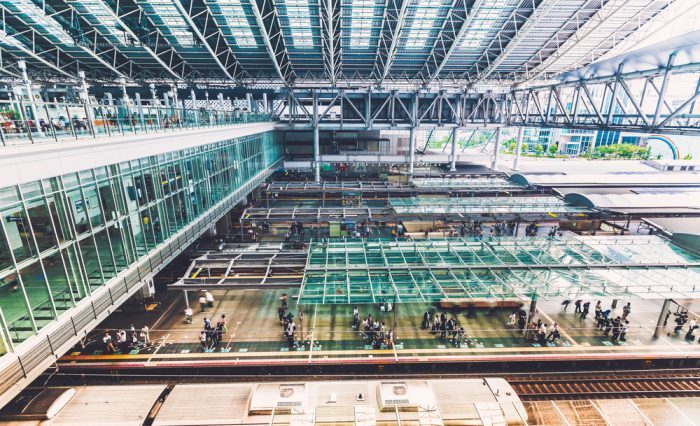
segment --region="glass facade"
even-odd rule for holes
[[[266,132],[87,170],[0,189],[0,318],[3,333],[0,351],[10,342],[19,343],[26,339],[142,257],[260,172],[274,164],[282,155],[282,147],[276,132]]]

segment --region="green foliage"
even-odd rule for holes
[[[629,144],[614,144],[616,145],[599,146],[595,148],[590,158],[619,159],[631,159],[648,160],[650,157],[650,148]]]
[[[528,152],[529,151],[529,147],[527,143],[522,143],[521,148],[521,153],[523,154]]]
[[[692,160],[693,158],[692,154],[688,154],[682,158],[684,159],[682,160]]]
[[[547,152],[548,150],[548,155],[554,157],[552,156],[556,156],[558,152],[558,146],[555,144],[553,144],[549,146]]]
[[[543,146],[539,143],[535,145],[534,150],[535,152],[537,157],[541,156],[543,154],[544,150]]]

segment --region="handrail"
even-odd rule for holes
[[[244,110],[234,109],[196,108],[141,105],[107,105],[91,103],[37,102],[20,100],[0,100],[0,145],[5,146],[56,142],[62,140],[94,139],[100,137],[113,137],[134,134],[158,133],[189,129],[206,128],[258,122],[272,121],[271,114],[255,114]]]

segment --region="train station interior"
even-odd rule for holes
[[[700,0],[0,0],[0,425],[613,425],[700,425],[700,56]]]

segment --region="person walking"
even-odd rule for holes
[[[580,318],[581,320],[585,320],[589,312],[590,304],[590,302],[587,302],[583,304],[583,309],[581,313]]]
[[[575,309],[574,313],[581,313],[582,311],[581,307],[582,301],[583,300],[576,300],[575,303]]]
[[[623,307],[623,311],[622,318],[624,320],[626,320],[628,316],[631,312],[631,303],[629,302]]]

